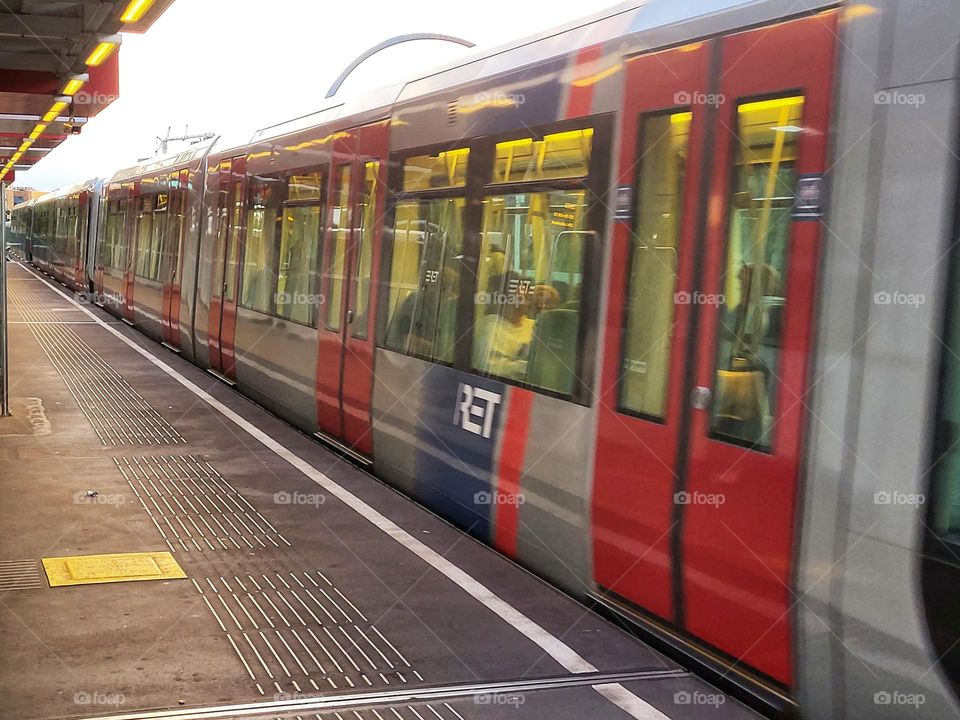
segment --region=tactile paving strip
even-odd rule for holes
[[[51,587],[137,581],[181,579],[186,579],[186,575],[171,554],[167,552],[147,552],[143,553],[131,553],[54,557],[43,558],[42,562]]]
[[[114,461],[172,551],[249,550],[259,548],[276,548],[290,544],[263,515],[226,481],[224,477],[207,461],[194,455],[171,455],[167,456],[116,457]]]
[[[348,688],[362,689],[406,684],[424,679],[402,654],[322,572],[289,571],[200,578],[194,583],[262,696],[273,690],[278,697]]]
[[[0,561],[0,593],[12,590],[37,589],[42,587],[37,561],[24,560]]]
[[[105,361],[54,313],[47,309],[41,298],[22,281],[9,283],[9,296],[67,386],[104,445],[112,446],[131,445],[159,445],[182,444],[185,440],[120,374]]]

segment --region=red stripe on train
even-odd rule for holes
[[[527,442],[530,417],[534,395],[530,391],[517,388],[511,390],[498,467],[496,492],[494,496],[495,519],[494,546],[503,553],[512,557],[516,556],[519,524],[519,497],[523,464]]]
[[[568,119],[586,116],[591,113],[595,83],[591,82],[578,83],[583,72],[583,67],[601,58],[603,49],[600,44],[580,50],[577,54],[575,62],[575,75],[574,80],[571,84],[566,111],[564,118]]]

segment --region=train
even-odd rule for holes
[[[218,138],[15,207],[11,241],[39,268],[440,515],[766,712],[805,719],[960,718],[960,471],[960,326],[957,237],[959,6],[949,0],[845,2],[766,0],[625,2],[577,22],[456,61],[393,87],[334,101],[314,114],[259,131],[244,146],[224,147]]]

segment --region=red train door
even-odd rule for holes
[[[638,59],[629,63],[622,183],[635,182],[633,233],[616,229],[612,283],[595,481],[594,532],[596,579],[602,590],[666,620],[738,662],[784,686],[792,684],[792,563],[819,238],[820,179],[825,170],[837,14],[826,13]],[[660,84],[674,84],[670,94]]]
[[[243,235],[245,188],[245,157],[224,161],[220,163],[216,242],[212,270],[213,276],[209,331],[210,358],[212,370],[230,380],[235,379],[235,337],[241,241]]]
[[[322,291],[324,299],[319,326],[319,358],[317,374],[317,400],[320,434],[362,460],[372,455],[370,406],[373,380],[373,314],[377,267],[383,203],[387,128],[384,123],[355,130],[349,137],[338,140],[334,148],[326,232],[322,262]]]
[[[135,265],[138,248],[138,236],[140,207],[142,202],[140,192],[140,180],[134,182],[126,210],[126,218],[124,224],[124,232],[126,236],[126,253],[123,280],[123,290],[124,302],[122,319],[132,324],[134,320]]]
[[[180,275],[182,268],[183,240],[186,220],[185,215],[189,169],[171,173],[171,181],[167,233],[164,243],[164,259],[166,275],[163,292],[162,325],[164,342],[179,352]]]

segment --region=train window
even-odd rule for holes
[[[135,275],[139,277],[147,277],[150,263],[150,246],[153,235],[152,228],[153,223],[152,198],[148,196],[140,198],[139,209],[136,218],[136,252]]]
[[[230,224],[228,240],[224,282],[224,301],[232,302],[236,296],[237,272],[239,260],[240,241],[242,224],[244,199],[243,194],[243,184],[241,180],[236,180],[232,183],[230,210]]]
[[[466,173],[469,157],[469,148],[461,148],[437,153],[436,155],[426,155],[405,158],[403,162],[403,192],[410,192],[446,188],[464,187],[466,183]]]
[[[716,365],[715,389],[711,412],[711,431],[714,436],[768,450],[776,416],[775,395],[785,301],[784,286],[794,198],[796,153],[804,99],[799,96],[745,103],[738,106],[739,149],[735,162],[727,235],[726,260]]]
[[[692,112],[662,113],[643,118],[640,128],[636,221],[632,239],[620,390],[620,409],[662,420],[665,413],[675,301],[683,191]]]
[[[326,273],[327,293],[324,304],[326,311],[325,324],[328,329],[339,330],[341,322],[346,254],[350,232],[350,205],[351,165],[345,164],[337,167],[335,198],[331,211],[330,224],[330,239],[332,243],[328,250],[329,254]]]
[[[161,212],[159,208],[153,213],[152,233],[146,278],[155,281],[160,279],[161,263],[166,230],[167,218],[167,213],[165,210]]]
[[[385,346],[391,349],[446,363],[452,363],[458,300],[462,266],[462,220],[465,198],[403,200],[396,205],[391,274],[388,290],[388,304]]]
[[[548,134],[541,139],[528,138],[498,143],[496,147],[496,154],[493,183],[507,183],[550,179],[584,177],[589,174],[589,165],[593,135],[593,128]]]
[[[278,215],[283,197],[283,184],[279,178],[256,177],[251,180],[248,201],[240,304],[246,308],[265,313],[272,313],[273,282],[276,277],[276,257],[277,247],[275,239]]]
[[[374,237],[376,225],[376,213],[380,162],[366,162],[364,169],[364,181],[360,200],[359,227],[356,268],[353,292],[353,317],[351,331],[353,337],[364,340],[367,336],[367,332]]]
[[[306,325],[314,326],[316,321],[316,301],[314,295],[316,276],[314,269],[317,261],[323,210],[322,174],[318,172],[306,175],[293,175],[287,179],[287,203],[283,205],[282,213],[280,247],[277,262],[277,278],[275,300],[275,309],[278,316]]]
[[[932,473],[932,500],[930,530],[943,540],[947,540],[952,545],[960,545],[960,295],[954,283],[951,301],[947,305],[947,315],[944,331],[944,344],[942,354],[942,380],[938,408],[936,453]],[[960,252],[953,251],[951,277],[960,277]],[[956,562],[955,549],[938,542],[939,548],[947,549]]]
[[[571,395],[576,375],[584,256],[588,242],[587,221],[587,191],[579,189],[498,195],[485,198],[481,249],[475,308],[473,366],[477,371],[565,395]]]

